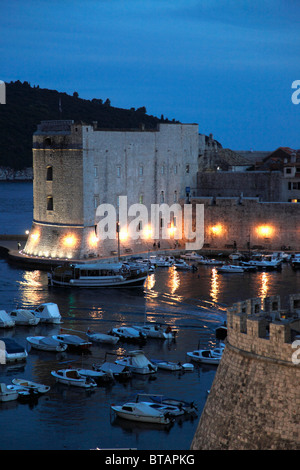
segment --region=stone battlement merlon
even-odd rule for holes
[[[300,335],[300,310],[299,306],[300,298],[300,294],[294,294],[289,296],[289,304],[286,310],[281,309],[281,300],[279,296],[271,296],[267,298],[262,302],[260,298],[249,299],[234,304],[227,311],[227,325],[228,329],[227,340],[228,344],[243,351],[271,359],[283,361],[291,363],[293,350],[291,346],[296,337]]]

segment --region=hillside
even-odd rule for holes
[[[73,96],[55,90],[43,89],[38,86],[32,86],[27,82],[15,81],[6,84],[6,105],[0,105],[0,166],[9,167],[15,169],[21,169],[32,166],[32,136],[41,120],[70,119],[91,123],[98,120],[98,127],[105,128],[138,128],[142,123],[147,128],[155,128],[159,122],[168,122],[168,119],[154,117],[146,114],[146,108],[142,107],[135,110],[134,108],[128,110],[111,106],[110,100],[95,99],[89,100],[81,99],[75,91]],[[61,102],[61,113],[59,106]]]

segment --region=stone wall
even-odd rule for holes
[[[212,387],[202,414],[191,446],[193,450],[300,450],[299,389],[300,371],[299,364],[293,360],[294,349],[292,343],[295,334],[299,334],[300,326],[297,309],[281,312],[277,320],[269,321],[273,313],[272,304],[278,315],[278,298],[273,298],[268,304],[270,308],[264,311],[260,311],[260,299],[255,299],[234,305],[228,312],[228,332],[224,354],[218,367]],[[300,295],[290,298],[291,304],[298,304]]]
[[[239,198],[194,198],[190,200],[192,204],[204,204],[204,242],[206,246],[215,249],[221,250],[227,247],[233,248],[235,242],[238,250],[247,250],[249,247],[249,242],[252,249],[281,250],[281,246],[289,246],[291,250],[297,251],[300,250],[300,241],[299,237],[300,225],[300,204],[286,203],[261,202],[255,198]]]

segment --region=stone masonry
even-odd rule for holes
[[[299,308],[300,294],[290,296],[287,308],[283,310],[281,299],[277,296],[267,298],[261,306],[261,299],[253,299],[235,304],[227,310],[227,320],[228,332],[225,349],[191,446],[191,450],[300,450],[300,415],[299,411],[300,399],[299,385],[300,381],[300,312]]]

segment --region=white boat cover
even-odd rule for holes
[[[14,322],[13,320],[8,313],[4,310],[0,310],[0,326],[4,326],[8,324],[13,324]]]

